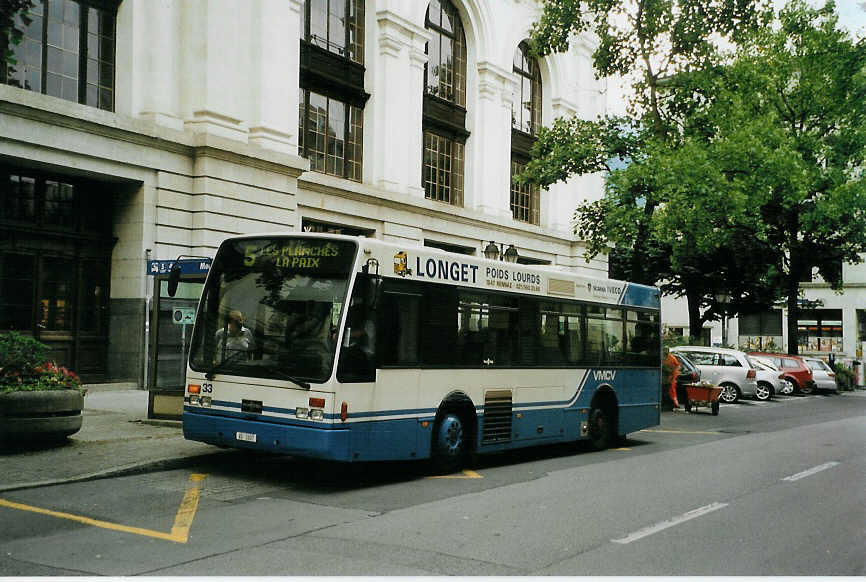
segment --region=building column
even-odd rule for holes
[[[254,86],[253,90],[249,132],[249,144],[297,155],[299,50],[301,7],[300,0],[260,0],[253,7],[253,16],[251,42]]]
[[[130,26],[132,32],[130,36],[131,50],[129,71],[124,73],[118,72],[118,77],[130,75],[125,84],[132,89],[128,98],[130,105],[130,114],[178,130],[183,130],[183,122],[179,116],[178,88],[178,60],[181,48],[177,41],[179,10],[176,0],[154,0],[150,2],[129,3],[129,8],[132,12]]]
[[[185,0],[180,4],[184,34],[179,81],[181,88],[181,112],[186,130],[247,142],[248,132],[244,119],[250,99],[250,87],[247,81],[252,53],[249,46],[250,26],[250,12],[238,9],[238,4],[230,0]]]
[[[374,89],[371,97],[373,116],[376,121],[373,141],[374,160],[372,181],[374,185],[385,190],[423,196],[421,164],[423,151],[422,121],[423,107],[423,68],[427,58],[423,50],[429,36],[425,30],[390,10],[383,10],[376,13],[378,28]]]
[[[551,230],[564,234],[566,239],[572,237],[572,227],[576,201],[590,200],[589,192],[603,192],[603,181],[601,175],[574,176],[565,182],[561,181],[551,185],[547,191],[542,189],[541,223]],[[551,112],[554,119],[562,117],[567,118],[575,117],[578,112],[577,106],[566,99],[557,98],[552,100]]]
[[[489,62],[480,62],[478,66],[478,93],[476,121],[472,129],[472,158],[467,152],[467,185],[464,202],[466,208],[475,208],[486,214],[505,219],[513,217],[510,207],[511,113],[516,84],[513,74]],[[473,163],[482,159],[485,163]]]

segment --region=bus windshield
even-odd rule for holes
[[[356,242],[321,238],[278,237],[231,240],[223,244],[215,256],[203,294],[191,344],[190,367],[198,371],[264,378],[287,379],[303,385],[307,382],[324,382],[330,377],[334,359],[337,327],[346,299],[349,278],[357,247]]]

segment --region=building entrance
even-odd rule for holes
[[[0,331],[14,331],[33,337],[50,347],[49,358],[77,373],[85,383],[104,382],[107,376],[111,255],[113,247],[110,185],[27,170],[0,166],[0,266]]]

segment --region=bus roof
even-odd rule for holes
[[[660,294],[657,287],[577,274],[547,266],[512,263],[446,251],[437,248],[384,241],[363,237],[323,233],[266,232],[227,237],[225,241],[278,237],[345,240],[357,241],[361,250],[358,256],[358,268],[373,261],[378,262],[378,274],[387,277],[463,286],[483,290],[491,290],[580,300],[589,302],[624,305],[654,309],[660,308]]]

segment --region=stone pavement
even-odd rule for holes
[[[82,429],[62,444],[29,448],[0,448],[0,492],[12,490],[100,478],[109,476],[180,467],[206,456],[225,454],[225,450],[209,445],[185,440],[182,435],[182,427],[179,421],[147,420],[148,392],[143,390],[126,390],[104,391],[89,389],[85,396]]]

